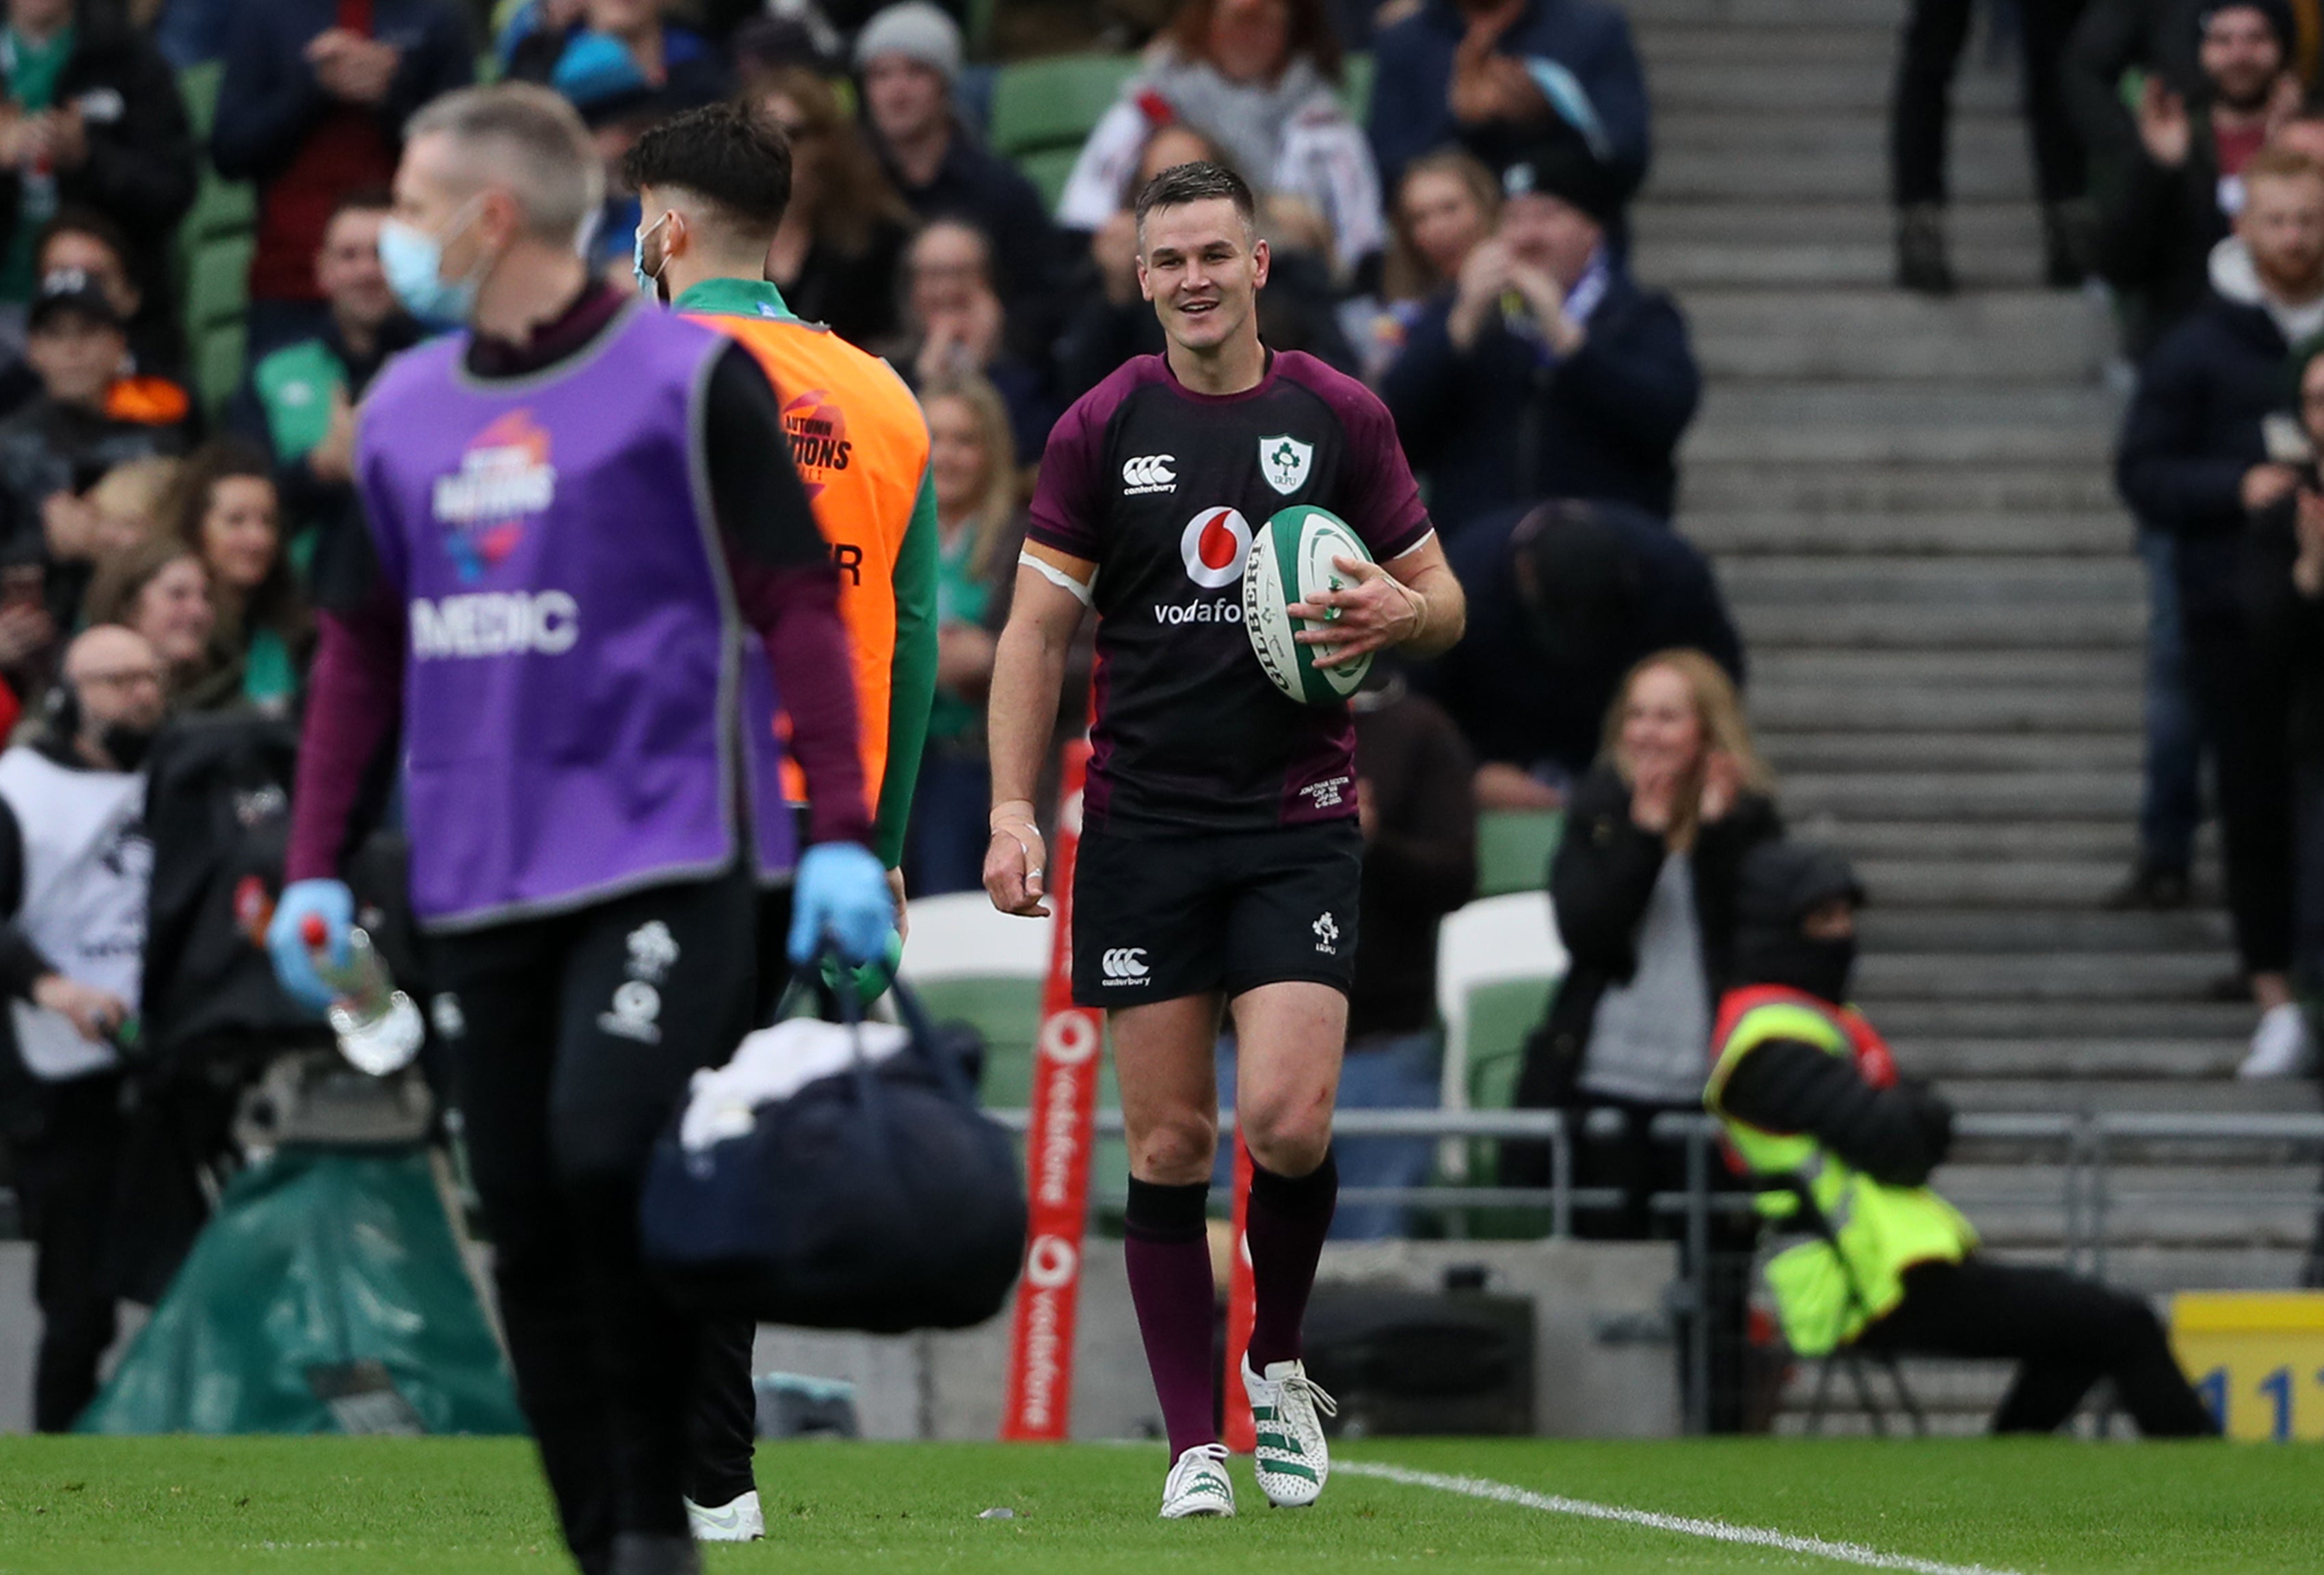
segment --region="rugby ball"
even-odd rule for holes
[[[1370,656],[1341,668],[1317,668],[1316,661],[1334,649],[1328,644],[1300,644],[1293,636],[1302,630],[1329,630],[1331,621],[1292,617],[1287,609],[1316,593],[1347,588],[1352,582],[1333,561],[1339,557],[1372,561],[1364,543],[1346,522],[1326,510],[1304,503],[1280,511],[1255,533],[1242,578],[1244,624],[1250,645],[1271,682],[1289,698],[1305,705],[1328,705],[1341,704],[1360,686],[1372,662]]]

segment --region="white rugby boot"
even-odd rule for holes
[[[1222,1444],[1212,1443],[1191,1447],[1178,1457],[1167,1476],[1159,1516],[1166,1519],[1213,1516],[1231,1517],[1235,1513],[1233,1491],[1227,1469],[1228,1451]]]
[[[1328,1449],[1320,1416],[1337,1414],[1337,1405],[1326,1391],[1308,1378],[1301,1360],[1269,1363],[1263,1376],[1254,1370],[1246,1356],[1240,1372],[1256,1428],[1255,1469],[1259,1485],[1270,1504],[1280,1508],[1312,1505],[1322,1491],[1329,1473]]]
[[[741,1543],[763,1539],[766,1529],[759,1494],[754,1490],[744,1493],[724,1505],[715,1507],[705,1506],[687,1498],[685,1503],[691,1535],[696,1542]]]

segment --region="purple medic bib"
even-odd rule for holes
[[[576,907],[632,889],[715,874],[731,866],[747,817],[761,877],[788,870],[795,852],[791,817],[781,804],[773,684],[761,641],[736,616],[693,417],[724,338],[678,318],[632,306],[580,356],[529,377],[483,382],[464,370],[466,335],[447,336],[396,358],[364,401],[357,456],[361,491],[383,575],[408,612],[403,763],[414,911],[429,930],[456,930]]]

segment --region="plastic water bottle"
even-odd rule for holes
[[[329,960],[327,927],[319,915],[309,916],[301,935],[312,953],[317,972],[336,994],[326,1013],[344,1057],[357,1068],[374,1076],[384,1076],[402,1069],[415,1058],[424,1038],[424,1023],[418,1007],[406,993],[395,988],[390,971],[361,926],[348,931],[348,960],[343,967]]]

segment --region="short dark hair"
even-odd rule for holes
[[[653,187],[678,187],[703,198],[726,219],[749,234],[770,235],[779,226],[792,194],[792,150],[788,134],[770,119],[739,103],[717,103],[683,113],[647,131],[623,158],[623,179],[632,191]]]
[[[1148,216],[1157,208],[1180,207],[1204,200],[1223,198],[1232,202],[1247,233],[1257,230],[1257,201],[1250,185],[1233,170],[1217,162],[1195,161],[1166,169],[1148,180],[1135,198],[1134,214],[1141,238]]]
[[[135,281],[129,241],[124,228],[107,214],[88,207],[72,205],[61,207],[39,229],[31,253],[36,264],[51,240],[62,234],[82,235],[93,237],[106,246]]]
[[[393,196],[388,186],[374,183],[352,189],[341,195],[334,204],[327,220],[335,220],[342,215],[351,212],[388,212],[393,209]]]

